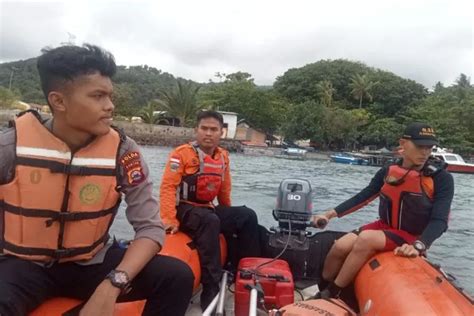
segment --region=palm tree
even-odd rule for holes
[[[326,80],[319,82],[316,86],[318,94],[324,104],[328,107],[332,106],[333,95],[336,91],[333,87],[331,82],[327,80]]]
[[[471,87],[470,78],[468,77],[463,73],[461,73],[459,77],[456,80],[456,85],[459,87],[467,88]]]
[[[185,82],[181,80],[177,80],[177,84],[175,88],[169,91],[165,91],[163,90],[159,92],[159,99],[155,100],[158,106],[158,109],[167,112],[166,116],[168,117],[179,118],[179,126],[189,126],[193,124],[197,112],[203,108],[203,106],[197,104],[197,94],[201,86],[196,85],[191,82]]]
[[[357,74],[351,78],[351,82],[349,86],[352,90],[351,89],[351,93],[355,99],[359,100],[359,108],[363,107],[362,106],[362,101],[364,97],[366,98],[371,102],[373,98],[371,94],[370,95],[370,90],[380,82],[374,82],[369,80],[367,76],[367,74],[361,75]]]
[[[158,114],[155,113],[156,109],[155,105],[154,104],[150,102],[144,108],[143,107],[139,113],[139,115],[142,119],[144,123],[151,124],[155,124],[156,122],[159,118]]]

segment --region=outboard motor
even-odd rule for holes
[[[292,178],[288,179],[284,179],[280,184],[278,191],[276,207],[273,211],[273,216],[278,223],[278,227],[271,227],[268,236],[268,241],[265,245],[264,250],[265,257],[283,259],[289,263],[297,287],[303,288],[312,285],[321,281],[321,274],[326,256],[335,240],[345,234],[344,232],[333,232],[329,231],[323,232],[309,231],[308,227],[314,227],[311,221],[312,211],[312,197],[313,193],[310,182],[304,179],[299,179]],[[315,225],[318,229],[324,227],[327,223],[324,219],[320,219]]]
[[[284,248],[292,250],[308,250],[309,246],[309,238],[312,234],[305,229],[311,225],[310,221],[312,213],[312,190],[310,182],[304,179],[293,179],[289,178],[282,181],[279,186],[276,207],[273,211],[273,216],[278,222],[278,227],[272,227],[270,230],[275,234],[271,234],[269,242],[271,247],[278,248]]]

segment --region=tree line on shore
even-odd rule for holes
[[[339,59],[335,60],[322,60],[297,68],[290,69],[276,79],[272,86],[257,86],[250,73],[238,72],[229,74],[218,73],[208,83],[199,83],[181,78],[146,65],[138,66],[119,66],[114,80],[114,101],[117,117],[141,116],[146,123],[192,126],[197,112],[202,109],[212,109],[235,112],[250,125],[270,135],[279,134],[290,140],[309,139],[314,146],[321,149],[353,149],[368,145],[391,147],[395,146],[405,124],[412,121],[425,121],[433,125],[443,147],[451,148],[462,154],[474,154],[474,87],[466,75],[460,74],[449,87],[439,82],[429,90],[421,84],[386,71],[370,67],[360,62]],[[26,60],[0,64],[0,107],[8,107],[16,100],[32,103],[45,104],[44,97],[41,91],[36,66],[36,58]]]

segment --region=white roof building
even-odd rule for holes
[[[234,139],[236,134],[237,124],[237,113],[233,112],[217,111],[223,116],[224,124],[224,134],[222,138],[230,139]]]

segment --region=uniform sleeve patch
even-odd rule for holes
[[[175,172],[179,169],[181,161],[180,157],[178,156],[171,156],[169,160],[170,171]]]
[[[180,164],[179,163],[171,162],[170,165],[170,169],[172,172],[176,172],[179,168]]]
[[[120,158],[120,162],[124,170],[130,185],[137,185],[145,180],[145,176],[143,172],[141,161],[141,155],[137,152],[127,152]]]

